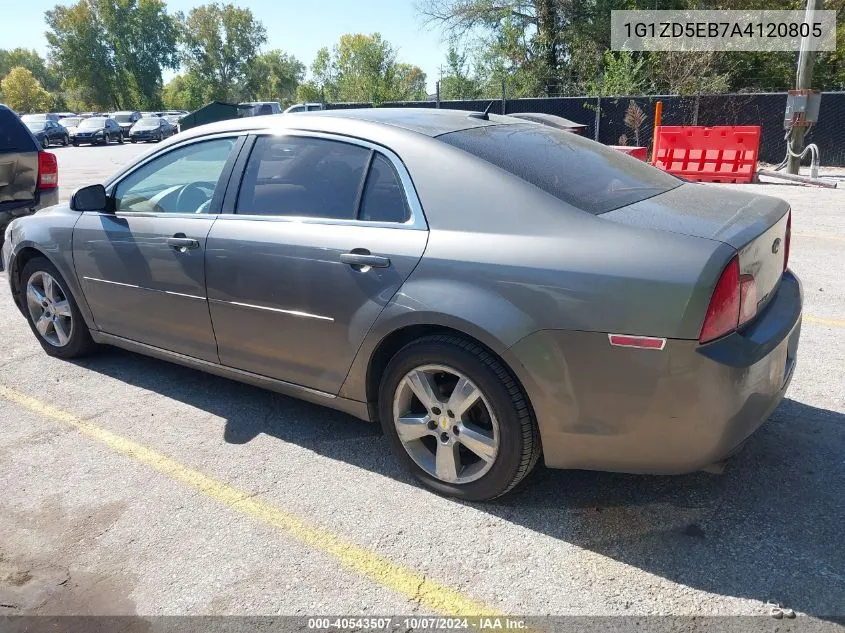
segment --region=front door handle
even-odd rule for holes
[[[194,249],[199,248],[199,241],[192,238],[188,238],[183,234],[180,233],[166,239],[166,241],[168,246],[180,252],[184,252],[190,249]]]
[[[384,256],[374,255],[363,249],[357,249],[351,252],[340,254],[340,261],[345,264],[355,267],[357,269],[361,269],[358,267],[385,268],[390,267],[390,259]]]

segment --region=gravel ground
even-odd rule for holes
[[[392,614],[446,610],[460,598],[511,614],[758,615],[768,613],[767,600],[818,617],[845,616],[845,493],[845,266],[845,191],[778,185],[750,185],[743,188],[783,197],[793,205],[792,267],[804,282],[805,315],[798,367],[786,400],[721,475],[658,477],[537,469],[526,484],[500,501],[475,505],[444,499],[423,490],[398,468],[377,428],[341,414],[202,373],[112,349],[78,363],[47,358],[13,306],[5,283],[0,284],[2,388],[38,399],[37,408],[0,396],[0,477],[5,483],[0,502],[0,614]],[[147,148],[127,145],[104,148],[57,148],[64,198],[76,186],[99,181]],[[262,510],[220,500],[235,487]],[[219,483],[202,488],[186,469],[199,471]],[[133,441],[157,452],[120,448]],[[401,583],[421,579],[415,591]],[[454,597],[438,608],[437,596]],[[376,569],[376,559],[395,565]]]

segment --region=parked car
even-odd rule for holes
[[[75,146],[86,143],[93,145],[99,144],[106,145],[111,141],[115,141],[121,144],[124,142],[123,134],[120,126],[113,119],[105,117],[91,117],[80,122],[71,138],[71,142]]]
[[[78,115],[77,116],[62,118],[61,123],[67,131],[69,139],[72,139],[76,132],[78,126],[86,117]]]
[[[142,116],[140,112],[134,111],[120,111],[118,112],[114,112],[109,115],[109,118],[113,119],[120,127],[123,133],[124,138],[129,138],[129,133],[132,127]]]
[[[533,122],[539,123],[570,132],[583,135],[587,126],[559,116],[543,113],[532,113],[516,113],[508,115],[510,116]]]
[[[27,114],[20,116],[21,120],[25,123],[36,122],[48,120],[55,121],[59,121],[59,115],[52,113],[33,113],[31,114]]]
[[[239,104],[241,109],[238,116],[255,116],[277,114],[282,112],[281,106],[279,102],[247,102]]]
[[[130,142],[135,143],[139,141],[154,141],[159,142],[175,134],[175,129],[168,121],[161,117],[156,116],[139,119],[131,128],[129,136]]]
[[[58,183],[58,167],[55,155],[42,149],[39,143],[27,127],[14,112],[4,105],[0,104],[0,246],[3,242],[7,225],[15,218],[33,213],[37,210],[58,203],[59,196]]]
[[[68,130],[62,124],[50,119],[44,119],[33,121],[26,121],[25,124],[39,142],[42,148],[46,149],[52,144],[60,144],[64,146],[68,145],[70,141]]]
[[[791,214],[787,202],[758,194],[689,183],[584,137],[514,118],[447,110],[378,108],[226,121],[187,130],[105,181],[78,190],[66,206],[12,222],[4,252],[12,296],[47,354],[70,359],[107,343],[306,399],[380,423],[395,455],[426,487],[465,499],[490,499],[511,490],[530,472],[542,454],[548,467],[670,474],[693,471],[723,459],[737,449],[779,404],[794,373],[803,301],[799,281],[788,269]]]
[[[302,104],[295,104],[290,106],[284,110],[284,113],[292,113],[305,112],[320,111],[325,109],[324,105],[320,103],[304,103]]]

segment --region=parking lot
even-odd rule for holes
[[[0,426],[0,480],[0,614],[472,614],[484,611],[526,615],[764,615],[769,601],[817,617],[845,616],[845,318],[845,191],[778,185],[748,185],[744,188],[786,198],[794,208],[791,266],[804,284],[805,312],[797,371],[784,403],[721,474],[699,473],[676,478],[537,469],[519,489],[490,504],[470,504],[442,498],[422,489],[398,467],[377,427],[337,412],[113,348],[76,363],[46,357],[11,300],[5,280],[0,285]],[[155,145],[56,148],[64,200],[76,186],[100,182],[122,165]]]

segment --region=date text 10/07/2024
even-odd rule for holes
[[[524,619],[498,616],[487,616],[467,618],[453,618],[415,616],[398,618],[390,617],[324,617],[308,618],[307,624],[308,630],[350,630],[389,631],[395,629],[421,631],[472,630],[524,630],[528,628]]]

